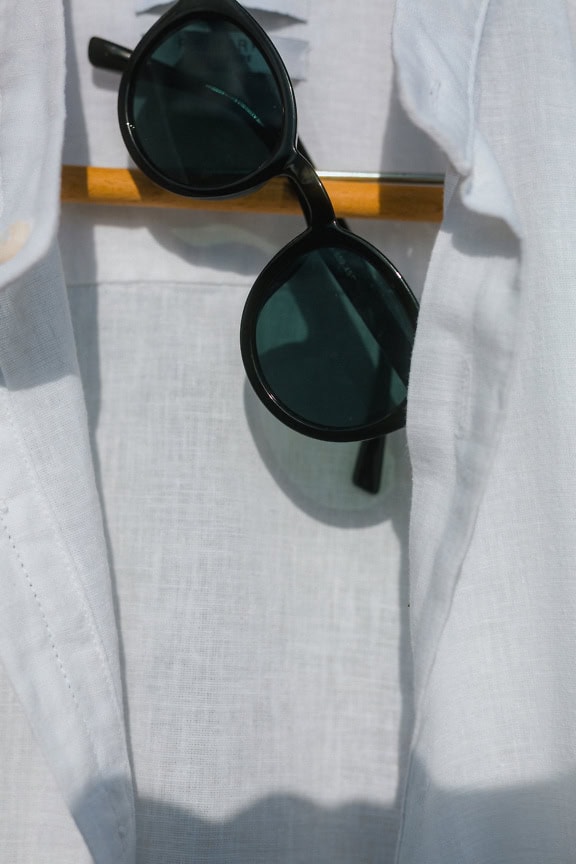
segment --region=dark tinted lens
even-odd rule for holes
[[[262,374],[278,401],[291,413],[300,419],[315,425],[344,429],[367,425],[383,419],[400,406],[406,398],[410,359],[415,327],[393,288],[394,274],[375,268],[359,254],[341,248],[321,248],[301,255],[263,307],[256,323],[256,348]]]
[[[218,189],[250,175],[270,160],[278,147],[283,125],[283,108],[280,92],[273,74],[262,54],[246,34],[230,22],[216,18],[190,20],[160,40],[135,69],[129,96],[129,116],[137,143],[149,162],[168,179],[200,189]]]

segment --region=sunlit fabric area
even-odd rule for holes
[[[568,864],[576,859],[576,402],[574,386],[576,313],[576,73],[574,0],[436,0],[249,0],[186,0],[160,4],[147,0],[5,0],[0,18],[0,864]],[[354,205],[338,192],[340,180],[355,190]],[[104,177],[105,191],[93,192],[91,177]],[[132,182],[134,199],[119,188]]]

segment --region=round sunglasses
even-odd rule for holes
[[[117,101],[121,133],[133,161],[158,185],[175,193],[202,199],[241,195],[282,174],[293,184],[306,220],[307,229],[276,254],[255,281],[246,301],[240,327],[241,354],[247,377],[260,400],[280,421],[298,432],[325,441],[362,441],[353,479],[356,485],[370,492],[379,491],[385,435],[405,425],[408,378],[419,304],[399,271],[380,251],[351,231],[343,220],[336,218],[330,199],[297,133],[297,114],[292,84],[278,52],[260,25],[236,0],[179,0],[144,36],[134,51],[95,37],[89,41],[89,59],[95,66],[123,72]]]

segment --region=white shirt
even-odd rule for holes
[[[245,385],[237,345],[238,318],[251,280],[272,251],[299,231],[299,221],[64,208],[59,238],[68,292],[54,248],[63,125],[64,22],[56,0],[3,11],[12,30],[0,63],[4,256],[0,302],[1,419],[0,531],[2,694],[0,844],[10,862],[325,861],[393,860],[403,863],[572,860],[572,641],[573,483],[571,431],[571,162],[574,71],[563,3],[542,13],[535,3],[398,2],[393,47],[405,110],[446,153],[441,158],[404,116],[392,94],[391,5],[311,4],[309,23],[287,26],[310,41],[309,78],[297,91],[302,137],[322,167],[422,171],[450,162],[446,214],[428,269],[411,375],[408,435],[413,484],[403,435],[390,436],[383,492],[368,502],[348,484],[354,449],[311,443],[279,427],[260,410]],[[88,36],[101,35],[133,46],[141,23],[128,6],[77,3],[66,13],[68,120],[63,161],[116,165],[126,160],[115,124],[116,77],[91,71],[84,56]],[[357,225],[420,287],[435,229],[428,226]]]
[[[418,709],[407,778],[399,856],[400,861],[573,861],[576,842],[571,814],[574,806],[574,595],[575,529],[573,355],[574,291],[573,202],[575,128],[572,107],[575,77],[570,20],[574,8],[564,3],[541,4],[512,2],[443,3],[441,18],[424,3],[400,3],[395,34],[400,83],[407,109],[444,146],[453,168],[445,219],[428,272],[413,363],[408,436],[414,475],[411,539],[412,628]]]

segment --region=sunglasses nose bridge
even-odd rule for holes
[[[336,219],[333,207],[327,192],[313,165],[298,147],[294,152],[294,157],[283,173],[287,176],[294,186],[305,216],[308,227],[320,227],[333,223]]]

